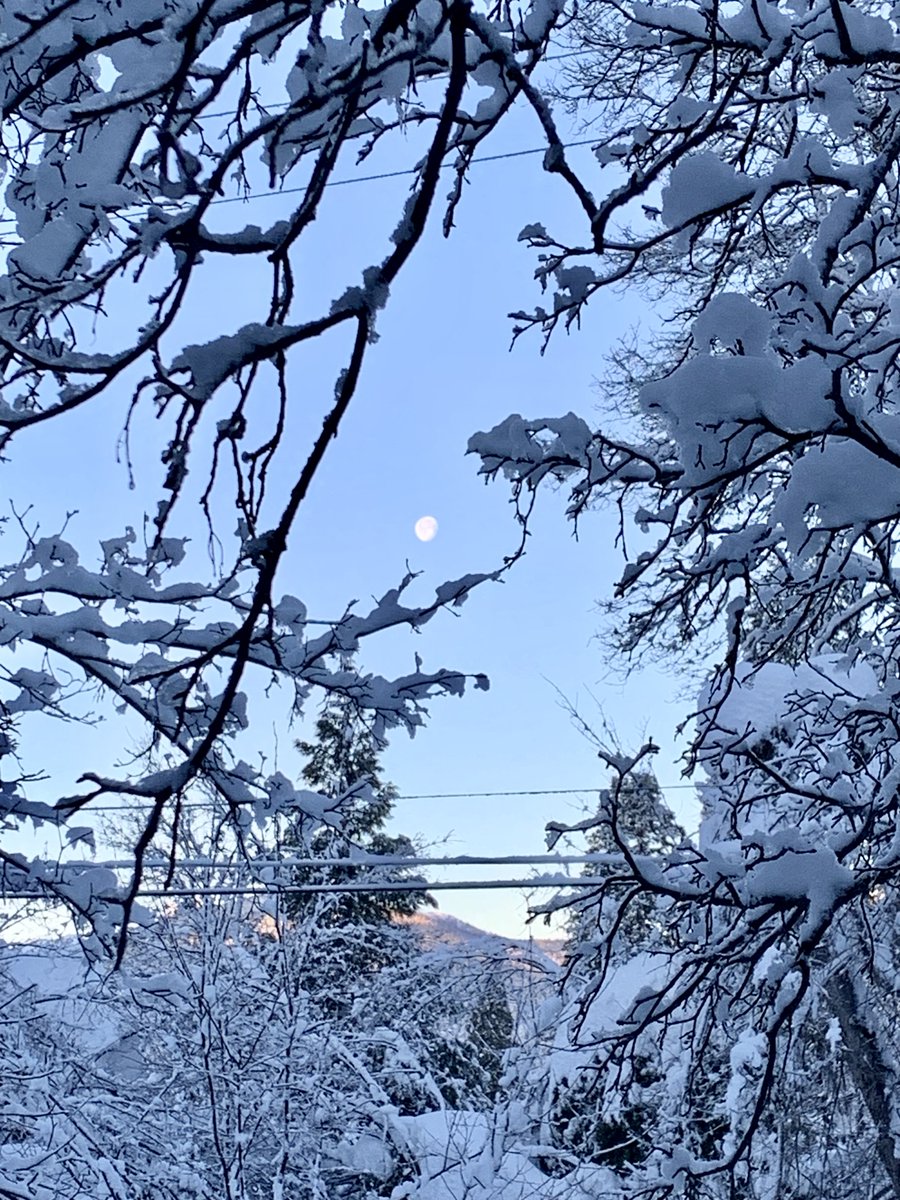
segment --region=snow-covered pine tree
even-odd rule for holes
[[[316,720],[314,740],[297,740],[297,748],[306,758],[301,777],[309,788],[335,802],[342,816],[339,828],[327,824],[315,832],[304,849],[313,857],[347,860],[348,866],[295,867],[291,881],[294,887],[341,889],[345,884],[354,890],[294,892],[287,897],[287,910],[294,921],[305,928],[308,945],[306,969],[315,977],[313,991],[322,999],[332,984],[333,1003],[343,1007],[350,1003],[353,982],[384,967],[406,960],[413,949],[414,935],[404,920],[435,901],[425,890],[412,887],[422,878],[401,865],[385,866],[348,865],[354,858],[415,856],[415,848],[409,836],[387,833],[385,827],[392,813],[397,788],[382,779],[379,758],[385,746],[350,693],[340,692],[327,698]],[[385,890],[383,885],[393,882],[404,885],[398,890]]]
[[[515,1023],[509,1000],[502,984],[495,975],[488,974],[485,978],[482,993],[468,1016],[466,1035],[470,1050],[471,1060],[477,1069],[477,1085],[487,1101],[496,1101],[499,1097],[504,1069],[504,1056],[513,1044]]]
[[[660,899],[616,880],[616,868],[600,864],[586,864],[583,874],[605,879],[597,888],[580,889],[571,903],[567,923],[566,959],[576,972],[596,971],[599,947],[606,949],[611,929],[618,957],[628,957],[651,941],[666,919],[660,916]],[[588,853],[620,854],[624,845],[634,855],[668,854],[685,839],[685,833],[670,810],[653,770],[639,769],[624,775],[613,775],[607,788],[601,791],[595,820],[585,829]]]
[[[636,1056],[626,1097],[610,1102],[598,1056],[573,1052],[567,1064],[565,1055],[555,1056],[547,1086],[548,1126],[554,1147],[571,1156],[572,1161],[593,1162],[621,1172],[647,1154],[646,1138],[652,1135],[652,1087],[660,1081],[653,1055]],[[566,948],[565,994],[577,1004],[586,980],[617,966],[628,968],[641,952],[665,942],[671,911],[665,899],[635,887],[618,865],[588,863],[582,873],[603,880],[595,887],[579,889],[569,904]],[[579,823],[591,853],[619,856],[625,851],[632,855],[651,856],[671,853],[686,837],[668,806],[654,772],[641,765],[632,770],[612,773],[608,786],[601,791],[594,821]]]
[[[339,888],[348,882],[361,891],[292,893],[286,897],[286,909],[304,946],[300,977],[312,1004],[333,1020],[356,1019],[383,1032],[368,1045],[366,1060],[402,1113],[423,1112],[445,1103],[454,1107],[487,1109],[498,1094],[504,1054],[512,1042],[513,1018],[496,963],[486,960],[456,963],[452,952],[424,953],[415,925],[408,920],[434,900],[424,888],[413,887],[422,877],[401,865],[379,867],[364,864],[295,868],[291,884]],[[385,832],[398,791],[381,776],[380,756],[385,744],[374,734],[351,696],[344,693],[328,698],[315,722],[315,738],[296,742],[306,760],[301,775],[306,786],[340,803],[341,827],[318,830],[308,847],[313,856],[352,861],[354,856],[413,856],[416,850],[409,836]],[[403,883],[403,890],[365,890],[366,884]]]
[[[434,979],[443,981],[443,986],[435,992],[435,1000],[423,1010],[418,1026],[427,1051],[425,1055],[447,1103],[453,1107],[488,1111],[500,1101],[501,1081],[505,1067],[505,1056],[515,1041],[515,1021],[505,987],[507,971],[490,957],[455,963],[449,956],[443,966],[437,968]]]

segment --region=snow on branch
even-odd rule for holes
[[[506,476],[524,520],[541,482],[565,487],[573,520],[600,504],[616,506],[625,561],[604,637],[618,663],[655,657],[701,674],[697,703],[685,726],[687,771],[695,773],[703,810],[698,840],[649,858],[633,849],[590,905],[579,896],[579,921],[595,921],[570,967],[574,982],[569,1045],[584,1067],[580,1084],[568,1078],[557,1109],[564,1146],[594,1089],[596,1161],[619,1162],[626,1196],[850,1194],[853,1154],[800,1134],[839,1090],[824,1030],[829,1020],[848,1048],[845,1102],[875,1161],[877,1194],[900,1196],[900,1156],[897,1151],[896,891],[900,881],[898,764],[900,645],[900,331],[897,293],[900,245],[900,107],[893,82],[900,59],[898,15],[875,3],[595,4],[588,0],[569,29],[577,54],[560,89],[596,130],[596,166],[580,172],[580,188],[598,199],[577,241],[537,222],[522,230],[552,304],[513,314],[516,335],[575,327],[601,289],[629,285],[650,300],[667,323],[656,339],[624,345],[608,376],[599,430],[577,417],[510,418],[469,443],[487,477]],[[624,929],[636,908],[652,930],[640,963],[627,964]],[[629,849],[616,814],[603,808],[583,831]],[[798,1133],[789,1153],[782,1129]]]
[[[192,786],[209,788],[239,836],[247,821],[290,810],[301,825],[336,819],[324,800],[244,761],[234,742],[250,727],[258,679],[285,683],[295,713],[313,688],[349,692],[377,729],[419,727],[429,696],[461,693],[467,680],[456,670],[417,670],[394,679],[343,673],[336,665],[374,633],[404,625],[416,630],[498,572],[481,572],[439,586],[431,603],[404,604],[408,579],[365,612],[351,605],[340,619],[310,626],[303,603],[281,587],[291,534],[330,444],[345,420],[390,290],[432,219],[441,171],[451,165],[461,182],[473,154],[521,93],[534,108],[543,102],[529,79],[561,14],[560,4],[541,0],[510,21],[499,11],[476,14],[467,3],[400,0],[378,7],[221,0],[28,2],[0,12],[0,70],[8,236],[0,287],[0,447],[7,458],[22,440],[46,438],[65,415],[124,400],[122,443],[127,468],[146,494],[144,539],[132,529],[101,529],[101,568],[77,520],[56,537],[42,534],[24,496],[14,498],[25,548],[0,571],[3,757],[12,766],[0,800],[4,825],[79,817],[80,840],[93,802],[128,797],[145,806],[131,883],[121,890],[92,877],[75,893],[42,862],[10,864],[20,890],[64,896],[102,942],[135,920],[144,856]],[[360,239],[363,257],[336,294],[323,294],[300,264],[331,185],[382,145],[415,130],[419,156],[409,194],[382,246]],[[117,772],[79,763],[77,791],[47,806],[29,799],[30,780],[14,767],[17,741],[38,737],[47,720],[90,720],[94,704],[138,733],[143,750]],[[293,358],[321,339],[345,348],[332,393],[322,397],[323,425],[303,451],[296,440]],[[252,287],[230,286],[215,334],[196,334],[211,293],[253,263],[258,271]],[[186,513],[199,498],[215,560],[205,568],[188,549]],[[149,487],[131,448],[162,432],[162,485]],[[251,195],[266,197],[278,214],[268,225],[249,223],[239,202]],[[237,510],[237,532],[223,531],[221,513]],[[477,83],[477,109],[467,109],[469,83]],[[90,459],[84,473],[109,468]]]

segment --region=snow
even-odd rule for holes
[[[792,21],[790,16],[780,10],[777,4],[752,0],[747,0],[741,7],[738,15],[726,17],[722,22],[723,27],[729,36],[766,52],[768,56],[775,57],[784,50],[792,31]]]
[[[856,127],[864,123],[865,115],[860,105],[855,85],[860,77],[860,70],[846,67],[835,67],[826,74],[816,87],[817,94],[813,105],[815,110],[823,113],[835,135],[843,141],[853,138]]]
[[[880,52],[896,52],[898,41],[893,25],[884,17],[868,12],[862,12],[850,4],[841,4],[841,12],[854,50],[863,55],[876,55]]]
[[[630,5],[635,23],[628,28],[629,37],[637,44],[643,44],[649,30],[658,29],[665,31],[674,31],[703,39],[706,35],[707,29],[705,16],[694,7],[682,4],[667,5],[663,9],[641,1]]]
[[[387,1181],[395,1169],[395,1160],[382,1139],[362,1133],[354,1141],[339,1143],[334,1152],[334,1156],[340,1164],[356,1175],[361,1174],[369,1175],[382,1182]]]
[[[684,485],[703,482],[745,459],[752,445],[755,455],[774,445],[774,435],[766,430],[764,419],[787,433],[796,429],[826,428],[833,422],[833,409],[827,397],[831,377],[823,364],[808,360],[786,367],[780,366],[774,356],[705,354],[691,358],[667,379],[644,386],[640,398],[646,410],[664,416],[685,462]],[[724,427],[730,432],[726,442],[721,435]],[[701,328],[713,327],[701,318]],[[758,339],[747,326],[740,327]]]
[[[814,447],[795,465],[790,481],[773,507],[773,518],[782,525],[789,546],[796,551],[803,546],[811,529],[819,528],[830,529],[847,527],[900,515],[900,473],[893,464],[853,441],[831,438],[823,447]]]
[[[667,124],[673,127],[685,127],[695,123],[710,111],[710,104],[685,94],[681,94],[669,105],[666,114]]]
[[[733,292],[723,292],[713,297],[695,321],[693,327],[694,341],[701,347],[707,347],[717,341],[723,346],[733,347],[739,344],[744,355],[759,356],[765,354],[773,324],[771,315],[745,295]]]
[[[672,229],[689,223],[701,215],[732,204],[739,200],[751,198],[755,191],[755,186],[748,176],[736,170],[712,152],[705,151],[685,157],[674,167],[662,192],[662,221]]]
[[[808,924],[811,929],[835,910],[846,894],[852,893],[856,880],[855,873],[840,864],[832,850],[805,848],[798,850],[777,848],[774,858],[765,858],[753,864],[747,875],[742,890],[751,903],[765,903],[773,901],[802,899],[808,902]]]
[[[413,1194],[425,1200],[458,1200],[462,1196],[475,1200],[533,1200],[537,1195],[546,1200],[588,1200],[604,1193],[596,1189],[614,1186],[615,1177],[608,1169],[586,1166],[559,1178],[549,1177],[531,1161],[538,1148],[519,1143],[518,1137],[507,1135],[503,1122],[486,1113],[445,1111],[398,1118],[396,1122],[407,1146],[418,1162],[422,1176]]]
[[[206,942],[195,927],[143,971],[72,979],[44,952],[2,959],[28,1020],[2,1030],[29,1045],[23,1088],[41,1161],[4,1134],[2,1189],[39,1195],[156,1193],[159,1150],[133,1187],[124,1167],[147,1125],[170,1155],[169,1196],[207,1192],[209,1097],[278,1131],[263,1156],[302,1172],[330,1151],[337,1166],[391,1184],[400,1163],[408,1172],[396,1200],[674,1194],[693,1172],[721,1172],[753,1114],[770,1039],[778,1039],[776,1096],[796,1122],[807,1054],[840,1116],[823,1044],[833,1056],[841,1029],[826,1012],[838,972],[852,968],[871,1045],[895,1062],[898,726],[896,552],[900,507],[895,213],[896,95],[883,85],[897,55],[897,14],[886,7],[733,1],[724,5],[632,3],[612,23],[623,39],[598,76],[600,160],[622,162],[578,245],[569,247],[538,221],[522,230],[555,297],[523,324],[572,326],[601,285],[626,278],[673,305],[669,339],[647,349],[633,442],[572,414],[533,420],[516,413],[470,441],[484,475],[505,474],[518,497],[544,480],[569,487],[572,516],[605,502],[641,524],[643,538],[623,571],[614,626],[622,653],[716,651],[688,738],[707,802],[700,838],[666,859],[620,856],[607,902],[631,887],[655,905],[657,953],[584,958],[559,1002],[540,1013],[552,1048],[506,1076],[533,1088],[484,1112],[448,1105],[430,1076],[418,1093],[437,1110],[400,1115],[365,1037],[409,1080],[416,1062],[406,1028],[325,1028],[303,1008],[308,999],[242,951],[225,924]],[[235,145],[237,122],[206,143],[199,122],[240,83],[269,107],[240,117],[273,187],[293,172],[298,195],[347,128],[363,140],[426,121],[450,56],[445,7],[422,2],[383,39],[399,8],[347,5],[328,22],[279,26],[285,7],[215,0],[200,13],[192,0],[73,1],[48,14],[39,0],[0,11],[10,123],[6,201],[17,227],[2,281],[1,334],[11,360],[0,417],[7,430],[119,388],[129,374],[144,380],[169,435],[170,493],[189,475],[193,424],[237,440],[239,428],[220,401],[229,380],[361,315],[370,323],[389,298],[392,258],[360,264],[319,316],[273,315],[269,287],[225,328],[185,337],[169,299],[198,294],[191,253],[179,240],[235,180],[207,183]],[[376,729],[421,729],[428,698],[486,686],[485,676],[442,667],[366,675],[341,661],[377,632],[420,629],[503,572],[464,573],[436,586],[428,604],[408,599],[409,579],[323,627],[298,596],[272,594],[270,573],[286,538],[246,513],[225,565],[197,578],[187,540],[176,531],[143,548],[133,528],[104,530],[99,569],[77,528],[49,538],[27,525],[0,578],[5,766],[21,737],[39,742],[52,719],[84,717],[83,695],[98,688],[133,720],[158,761],[128,760],[111,775],[84,765],[77,802],[126,796],[151,804],[201,785],[221,795],[234,839],[253,839],[284,812],[301,835],[341,819],[332,802],[240,751],[258,724],[250,678],[286,685],[293,717],[316,687],[352,696]],[[466,110],[452,121],[450,158],[503,113],[521,71],[540,122],[551,122],[529,49],[544,42],[562,12],[561,0],[538,0],[512,20],[468,9]],[[625,1113],[644,1057],[651,1065],[640,1097],[651,1151],[621,1174],[595,1167],[547,1137],[547,1095],[610,1051],[602,1113]],[[67,895],[100,937],[113,938],[123,917],[122,879],[114,868],[9,854],[4,876],[17,890]],[[203,255],[256,254],[273,266],[314,212],[295,206],[288,221],[208,233]],[[885,1141],[897,1126],[891,1093],[885,1130],[844,1055],[847,1121]],[[101,1117],[155,1054],[136,1122],[104,1135]],[[4,824],[62,818],[28,799],[28,778],[3,785]],[[260,1144],[236,1121],[224,1137],[228,1192],[247,1191],[237,1164]],[[690,1071],[708,1087],[703,1119],[728,1117],[731,1133],[701,1148]],[[289,1068],[291,1102],[310,1104],[302,1138],[273,1124]],[[838,1195],[824,1167],[796,1148],[804,1191]],[[394,246],[410,245],[420,205],[414,191],[396,215]],[[117,300],[145,274],[153,278],[132,327]],[[227,60],[253,71],[270,63],[274,75],[229,81],[218,74]],[[747,1161],[772,1160],[768,1112]],[[270,1180],[273,1197],[314,1188],[287,1176]],[[198,1051],[222,1050],[217,1072],[197,1073]],[[218,903],[179,910],[181,918],[222,918]],[[164,923],[135,909],[144,936],[162,937]],[[567,180],[553,139],[544,164]],[[52,1071],[30,1026],[43,1020]],[[166,495],[145,505],[165,518],[175,521]],[[99,1128],[88,1146],[77,1123],[83,1113]],[[179,70],[188,36],[195,51],[190,73]],[[590,219],[592,174],[577,198]],[[91,841],[90,825],[77,824],[68,841]],[[276,511],[300,494],[296,472]],[[47,1096],[68,1108],[47,1118]],[[813,1128],[826,1102],[813,1094]]]
[[[501,469],[508,478],[515,479],[527,475],[535,484],[547,473],[564,474],[586,460],[592,437],[591,430],[585,421],[571,412],[562,417],[528,421],[514,413],[489,431],[475,434],[469,439],[467,451],[482,458],[481,474],[489,475]]]
[[[205,344],[188,346],[172,361],[172,372],[186,371],[190,374],[192,395],[200,402],[212,395],[223,381],[243,366],[251,363],[261,356],[259,352],[288,342],[294,330],[281,326],[265,326],[254,322],[243,327],[235,334],[221,336]]]

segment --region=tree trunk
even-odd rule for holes
[[[847,1052],[847,1066],[870,1115],[877,1133],[877,1153],[890,1183],[894,1200],[900,1200],[900,1160],[897,1156],[891,1126],[891,1110],[889,1098],[895,1088],[895,1074],[883,1056],[876,1036],[860,1012],[852,979],[843,971],[834,975],[826,986],[826,992],[832,1009],[839,1023],[843,1042]]]

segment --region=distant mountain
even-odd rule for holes
[[[511,956],[531,960],[537,965],[543,960],[547,960],[547,965],[557,966],[563,961],[564,939],[542,938],[529,938],[519,939],[507,937],[480,929],[447,913],[427,911],[418,913],[404,921],[418,930],[427,949],[443,945],[459,948],[468,945],[474,950],[485,953],[503,950]]]

